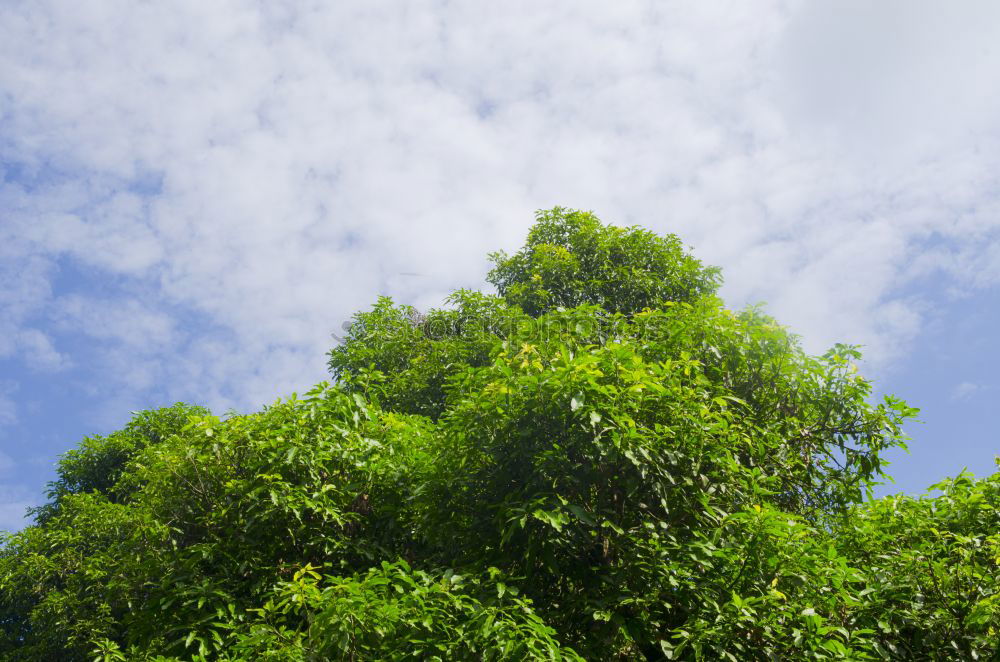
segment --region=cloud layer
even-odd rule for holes
[[[595,210],[605,220],[679,233],[705,261],[724,267],[726,296],[734,305],[762,300],[817,351],[835,341],[863,342],[878,362],[898,357],[937,304],[922,284],[943,278],[958,292],[994,284],[998,277],[1000,87],[981,84],[1000,75],[996,3],[800,3],[518,2],[306,3],[90,1],[74,4],[7,1],[0,10],[0,282],[0,354],[38,371],[86,371],[109,410],[180,398],[246,409],[321,378],[331,331],[382,292],[423,307],[436,304],[453,287],[481,285],[489,250],[517,247],[536,209],[558,204]]]

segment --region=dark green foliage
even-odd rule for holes
[[[370,312],[356,314],[344,343],[330,352],[329,368],[334,377],[343,385],[381,403],[387,409],[437,418],[446,406],[445,384],[450,376],[470,366],[482,366],[491,362],[493,349],[497,341],[528,320],[520,309],[510,306],[502,299],[477,292],[458,290],[447,299],[450,308],[433,310],[423,315],[410,306],[396,306],[388,297],[382,297]]]
[[[49,486],[48,495],[51,501],[35,514],[43,521],[54,514],[62,500],[69,495],[97,491],[112,500],[119,500],[126,495],[121,489],[114,489],[128,461],[148,446],[158,444],[181,430],[191,416],[206,415],[210,412],[202,407],[177,403],[172,407],[137,413],[125,428],[104,437],[98,436],[85,438],[77,449],[70,450],[61,459],[58,469],[59,479]]]
[[[870,384],[856,373],[857,349],[840,344],[820,358],[805,354],[794,337],[758,310],[731,313],[713,294],[719,276],[683,252],[676,238],[601,225],[591,214],[558,209],[541,214],[525,248],[512,257],[498,256],[491,277],[501,297],[459,290],[439,309],[422,314],[384,298],[370,311],[357,314],[346,340],[329,354],[336,381],[249,415],[222,420],[184,405],[139,414],[123,431],[86,441],[63,458],[48,504],[36,512],[38,524],[8,538],[0,553],[0,660],[287,660],[760,659],[995,659],[997,655],[1000,475],[978,482],[965,475],[940,485],[942,496],[862,501],[884,474],[884,450],[903,445],[902,423],[916,411],[894,397],[872,404]]]

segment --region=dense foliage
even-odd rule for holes
[[[982,481],[963,475],[935,486],[937,496],[864,499],[884,476],[884,452],[904,443],[902,423],[916,411],[894,397],[873,403],[871,384],[856,373],[857,349],[841,344],[819,357],[805,354],[795,338],[757,308],[733,313],[715,296],[719,275],[684,252],[677,238],[603,225],[589,213],[556,209],[541,213],[525,247],[513,256],[496,253],[490,278],[500,295],[458,290],[441,309],[423,314],[385,298],[356,317],[346,339],[329,353],[334,381],[251,414],[220,419],[186,404],[139,414],[123,431],[87,440],[65,456],[35,525],[8,537],[0,553],[0,658],[14,660],[732,659],[997,659],[1000,621],[1000,474]]]

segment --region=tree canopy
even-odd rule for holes
[[[873,401],[871,383],[857,372],[858,348],[840,344],[818,357],[804,352],[797,338],[757,308],[732,312],[716,295],[720,274],[688,254],[677,237],[603,224],[591,214],[558,208],[540,213],[524,247],[512,256],[496,252],[489,277],[497,295],[459,289],[440,308],[423,313],[385,298],[355,317],[346,338],[328,354],[332,380],[251,414],[221,418],[186,404],[139,413],[120,433],[86,439],[64,457],[34,525],[5,538],[0,554],[0,658],[14,660],[287,660],[996,659],[1000,622],[1000,474],[979,481],[966,474],[941,482],[926,496],[871,499],[872,488],[886,477],[885,451],[906,444],[902,425],[917,411],[895,396]]]

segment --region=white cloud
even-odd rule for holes
[[[0,380],[0,426],[10,425],[17,421],[17,407],[12,397],[13,393],[17,391],[17,384],[9,380]],[[0,469],[4,463],[0,460]]]
[[[0,531],[6,531],[11,532],[20,530],[26,525],[30,523],[25,517],[26,510],[35,504],[33,500],[25,491],[10,487],[0,486]]]
[[[2,451],[0,451],[0,476],[4,475],[12,469],[15,465],[14,460],[8,455]]]
[[[28,328],[22,331],[18,337],[18,344],[21,351],[21,355],[27,364],[33,368],[45,371],[58,371],[69,366],[69,361],[66,356],[56,350],[49,336],[37,329]]]
[[[0,531],[6,531],[13,532],[21,530],[24,526],[30,523],[26,518],[25,513],[28,508],[34,505],[30,501],[14,501],[4,502],[0,501]]]
[[[1000,277],[1000,251],[996,250],[999,92],[986,84],[1000,72],[993,4],[829,3],[436,3],[304,4],[188,1],[169,5],[95,0],[66,7],[54,1],[8,2],[0,10],[0,151],[12,168],[0,190],[0,244],[10,292],[0,294],[0,338],[35,337],[39,364],[78,360],[47,335],[49,327],[96,340],[107,402],[138,407],[149,392],[245,408],[323,377],[330,331],[382,291],[426,308],[454,287],[480,285],[488,250],[517,247],[535,209],[559,204],[593,209],[606,219],[677,232],[705,259],[726,269],[725,295],[734,303],[762,300],[816,350],[836,341],[864,342],[875,359],[889,360],[917,333],[928,303],[904,291],[909,277],[946,272],[962,287],[989,285]],[[89,291],[52,294],[56,259],[70,259],[127,286],[124,300]],[[930,236],[939,239],[923,260],[914,253]]]
[[[950,396],[953,401],[962,401],[969,400],[978,393],[982,391],[984,387],[980,384],[972,382],[961,382],[954,387]]]
[[[912,158],[921,152],[934,153],[949,145],[961,147],[980,137],[996,139],[996,118],[1000,112],[1000,90],[989,83],[1000,69],[1000,50],[997,45],[1000,6],[988,0],[963,0],[949,4],[926,0],[887,0],[875,3],[858,0],[807,3],[795,14],[784,42],[783,70],[788,76],[785,90],[800,112],[799,117],[812,126],[828,124],[838,139],[884,163],[890,157]]]
[[[0,449],[0,532],[6,531],[11,532],[19,530],[29,523],[25,518],[27,508],[38,504],[37,496],[20,487],[9,484],[13,475],[18,463],[8,454]],[[3,425],[3,394],[0,390],[0,425]]]
[[[106,299],[75,294],[61,297],[52,305],[57,328],[64,332],[91,336],[103,340],[110,340],[131,350],[147,353],[159,353],[170,346],[176,334],[175,321],[166,313],[152,307],[149,302],[134,296],[128,298]]]

